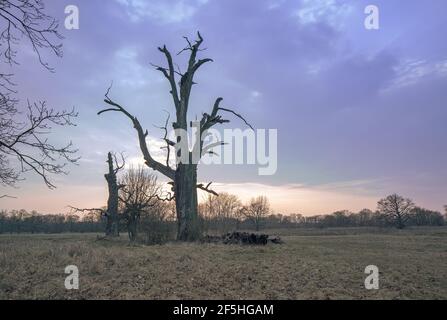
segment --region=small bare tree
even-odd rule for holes
[[[241,212],[246,218],[254,223],[256,231],[259,231],[261,226],[262,222],[265,218],[270,212],[270,205],[267,196],[259,196],[250,200],[249,204],[244,207]]]
[[[405,223],[409,218],[412,212],[415,207],[415,205],[411,199],[404,198],[396,194],[392,194],[383,199],[378,202],[378,211],[387,217],[397,228],[402,229],[405,227]]]
[[[240,209],[242,205],[238,197],[235,195],[224,192],[219,194],[218,196],[209,194],[206,199],[202,207],[204,212],[203,215],[205,220],[217,222],[216,223],[221,232],[225,233],[230,231],[231,225],[232,222],[236,222],[238,218],[237,214]]]
[[[142,214],[150,210],[159,200],[158,196],[161,192],[161,188],[155,175],[150,173],[140,165],[138,168],[129,168],[120,181],[120,199],[123,205],[122,212],[124,218],[127,222],[128,232],[130,241],[134,242],[137,238],[138,232],[138,225]]]

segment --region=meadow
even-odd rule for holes
[[[291,229],[267,230],[269,234],[280,235],[286,243],[280,245],[252,246],[171,242],[163,245],[148,246],[129,243],[125,235],[115,240],[101,240],[97,234],[42,234],[0,235],[0,299],[447,299],[447,227],[420,228],[402,230],[367,228]],[[364,271],[367,265],[376,265],[380,270],[379,290],[365,290],[364,282],[367,275]],[[67,290],[64,285],[66,275],[64,271],[67,265],[76,265],[79,269],[79,290]]]

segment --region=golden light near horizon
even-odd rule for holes
[[[297,185],[282,185],[277,186],[254,183],[212,183],[212,189],[218,192],[225,192],[237,195],[245,204],[252,198],[261,195],[268,196],[273,212],[285,214],[298,213],[305,215],[311,215],[329,213],[339,210],[350,210],[356,212],[364,208],[374,209],[378,200],[376,196],[356,194],[322,186],[318,187],[309,187]],[[39,186],[35,186],[35,193],[28,186],[18,191],[18,199],[6,199],[2,201],[5,209],[18,209],[35,210],[41,213],[63,213],[69,211],[68,205],[87,207],[101,207],[106,204],[107,196],[106,186],[67,186],[54,190],[47,190]],[[199,191],[199,201],[203,200],[207,193]]]

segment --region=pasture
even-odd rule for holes
[[[280,235],[286,243],[281,245],[251,246],[171,242],[163,245],[130,245],[125,234],[116,240],[98,240],[97,234],[62,234],[50,235],[38,234],[0,235],[0,299],[447,299],[447,227],[413,228],[404,230],[363,228],[341,229],[286,229],[265,231],[270,234]],[[380,269],[379,290],[366,290],[364,286],[365,275],[364,270],[367,265],[375,265]],[[76,265],[79,270],[79,290],[67,290],[63,284],[67,275],[63,272],[68,265]]]

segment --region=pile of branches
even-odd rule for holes
[[[282,244],[283,242],[280,237],[276,236],[272,237],[266,234],[260,234],[244,232],[240,232],[234,231],[236,232],[231,232],[221,236],[212,236],[208,235],[202,238],[202,243],[216,243],[231,244],[254,245],[266,245],[267,243]]]

